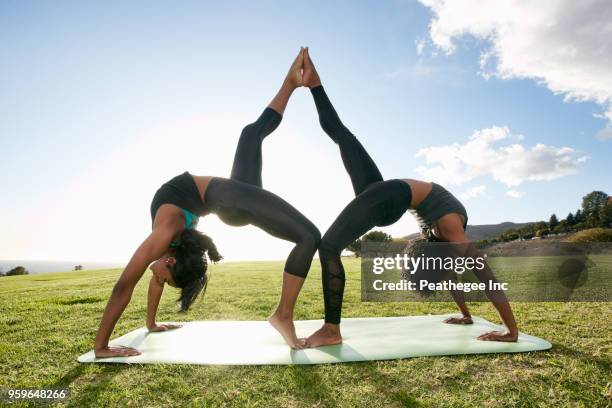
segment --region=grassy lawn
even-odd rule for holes
[[[394,361],[304,366],[223,367],[219,366],[78,364],[75,357],[91,349],[103,309],[120,270],[102,270],[0,278],[0,387],[71,388],[71,398],[59,406],[203,406],[372,407],[415,406],[433,407],[450,406],[553,406],[602,407],[612,405],[611,325],[612,316],[610,303],[513,303],[520,330],[550,340],[553,350],[535,353],[416,358]],[[160,304],[158,321],[225,319],[264,320],[277,303],[283,262],[251,262],[247,263],[225,263],[211,267],[213,275],[206,295],[187,315],[175,314],[176,290],[168,286]],[[447,303],[360,303],[360,265],[356,259],[347,259],[347,286],[345,297],[344,316],[397,316],[454,312],[454,305]],[[315,261],[298,303],[295,319],[320,319],[323,313],[319,264]],[[144,325],[148,271],[137,287],[130,304],[116,327],[113,338]],[[494,322],[500,321],[492,306],[486,303],[472,303],[472,313]]]

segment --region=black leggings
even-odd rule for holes
[[[348,204],[323,236],[319,250],[322,272],[325,312],[325,319],[327,323],[339,324],[345,283],[345,274],[341,259],[341,253],[349,244],[374,227],[391,225],[401,218],[410,205],[412,196],[408,183],[396,179],[384,181],[375,163],[357,139],[341,122],[322,86],[311,89],[319,116],[321,127],[339,147],[344,165],[350,177],[356,197]]]
[[[283,117],[271,108],[266,108],[257,121],[246,126],[242,131],[236,150],[230,179],[216,177],[211,180],[205,194],[205,205],[225,223],[234,226],[255,225],[275,237],[290,241],[296,244],[286,261],[285,272],[300,277],[306,277],[313,258],[321,239],[320,233],[316,226],[295,208],[278,196],[262,188],[262,143],[265,137],[275,130]]]

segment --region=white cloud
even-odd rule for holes
[[[465,144],[456,143],[449,145],[427,147],[419,150],[415,156],[424,158],[427,166],[419,166],[415,170],[427,179],[450,185],[461,185],[483,176],[489,176],[509,187],[517,186],[526,181],[549,181],[562,177],[577,173],[580,168],[580,164],[589,159],[587,156],[579,156],[575,150],[569,147],[557,147],[541,144],[537,144],[530,148],[517,143],[505,144],[500,144],[509,139],[522,140],[522,135],[512,135],[508,127],[493,126],[479,130],[473,133]]]
[[[417,55],[422,55],[426,44],[426,40],[424,39],[416,39],[415,42]]]
[[[487,188],[483,185],[478,185],[480,186],[473,187],[470,189],[459,194],[458,197],[463,200],[468,200],[476,197],[482,194],[486,189]]]
[[[584,1],[562,0],[543,1],[539,0],[511,1],[505,0],[418,0],[433,11],[434,17],[431,22],[429,34],[433,45],[447,54],[455,52],[457,41],[468,35],[491,44],[480,55],[481,73],[485,78],[493,75],[503,79],[532,79],[545,86],[555,94],[563,95],[566,101],[590,101],[601,105],[604,111],[596,116],[612,122],[612,34],[612,3],[608,0],[594,0]]]
[[[596,134],[596,138],[600,140],[607,140],[612,139],[612,127],[607,127],[601,130]]]
[[[524,197],[526,194],[527,193],[515,190],[508,190],[506,193],[506,195],[512,198],[516,198],[516,199]]]

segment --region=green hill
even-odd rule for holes
[[[498,224],[467,225],[466,233],[471,241],[476,241],[495,238],[505,231],[511,228],[518,229],[530,224],[528,223],[522,223],[505,222]],[[408,239],[413,239],[418,237],[421,233],[414,233],[403,238]]]

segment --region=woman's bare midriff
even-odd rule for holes
[[[428,195],[432,189],[432,183],[418,180],[410,179],[401,179],[405,182],[410,186],[412,193],[412,198],[410,208],[415,210],[419,205]],[[447,214],[441,218],[452,216],[458,216],[462,224],[466,223],[463,215],[458,213],[453,213],[451,214]],[[437,237],[438,235],[437,231],[438,227],[438,222],[436,221],[433,226],[434,233]]]
[[[432,183],[418,180],[410,179],[401,179],[405,182],[410,186],[412,194],[412,199],[410,205],[410,209],[415,209],[427,196],[431,192],[432,188]]]
[[[199,192],[202,202],[204,202],[204,199],[207,188],[209,184],[213,177],[214,176],[198,176],[192,175],[192,177],[193,177]]]

